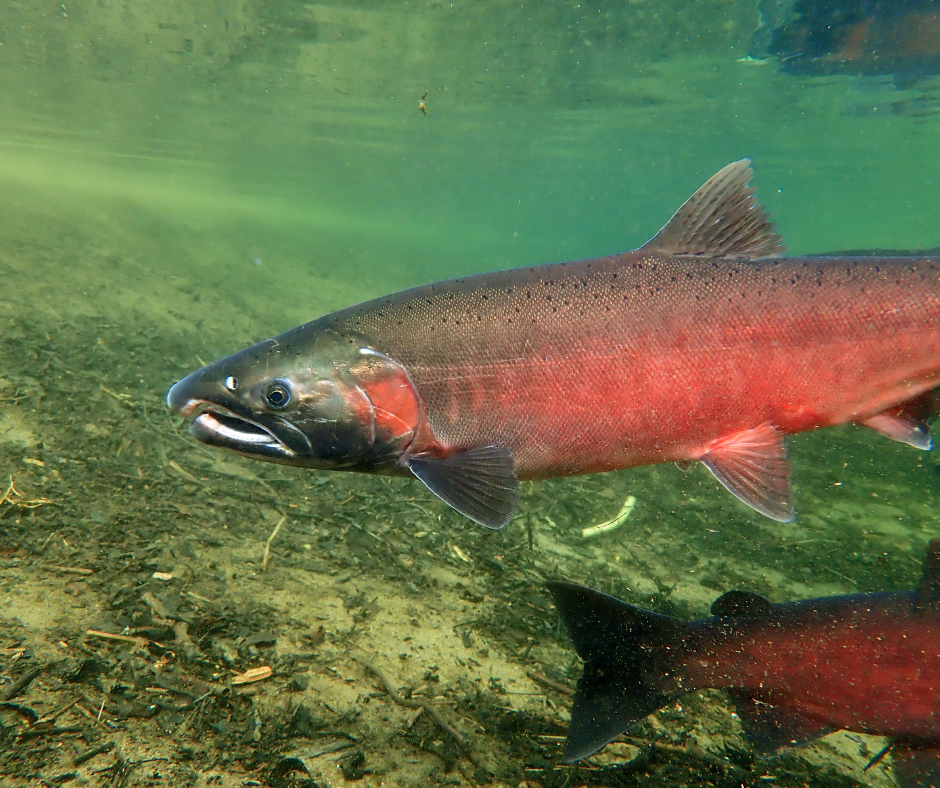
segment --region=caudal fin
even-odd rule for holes
[[[568,764],[594,754],[636,722],[692,689],[688,687],[679,689],[671,676],[677,667],[677,647],[683,639],[688,626],[679,620],[647,611],[585,587],[573,583],[553,581],[547,584],[577,652],[584,662],[584,671],[578,683],[572,711],[564,759]]]

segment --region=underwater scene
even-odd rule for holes
[[[940,465],[928,437],[940,376],[940,0],[623,0],[619,1],[449,0],[11,0],[0,5],[0,778],[2,786],[491,786],[495,788],[606,786],[940,786]]]

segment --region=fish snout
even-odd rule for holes
[[[193,396],[189,382],[192,377],[192,374],[172,386],[168,392],[167,397],[167,406],[172,410],[185,417],[189,417],[194,415],[200,404],[206,401],[200,397]]]

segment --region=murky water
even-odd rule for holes
[[[9,3],[0,10],[0,268],[2,272],[0,381],[0,494],[0,573],[0,691],[36,667],[41,672],[2,709],[0,771],[12,786],[72,780],[91,785],[662,785],[701,780],[734,785],[742,769],[790,783],[891,785],[890,759],[864,773],[881,740],[842,733],[773,761],[755,763],[724,695],[703,692],[652,716],[606,755],[578,769],[559,765],[571,698],[537,677],[573,687],[580,669],[541,583],[548,577],[571,579],[680,618],[703,616],[714,598],[732,587],[756,591],[777,600],[915,586],[926,541],[937,535],[937,473],[931,456],[849,426],[791,440],[798,520],[782,526],[748,512],[699,468],[685,475],[671,466],[524,485],[519,517],[499,534],[473,527],[414,483],[263,466],[199,447],[162,404],[168,386],[199,365],[330,310],[411,285],[472,272],[609,253],[639,246],[711,174],[733,159],[752,157],[759,194],[792,252],[940,246],[940,130],[935,79],[796,75],[747,57],[758,16],[754,0],[607,4],[466,2],[317,3],[204,0],[126,4],[106,1]],[[598,540],[583,540],[581,528],[613,517],[630,493],[638,500],[628,525]],[[668,746],[649,764],[630,760],[653,740]],[[691,741],[721,762],[682,748]]]

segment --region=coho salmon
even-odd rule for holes
[[[744,160],[730,164],[707,181],[648,243],[633,251],[597,258],[488,273],[417,287],[326,315],[200,369],[171,387],[167,404],[182,415],[196,417],[189,432],[200,441],[258,459],[311,468],[413,476],[458,511],[491,529],[504,527],[517,506],[519,480],[591,473],[654,463],[703,463],[727,489],[758,512],[782,522],[794,519],[785,435],[853,421],[923,450],[931,446],[926,423],[936,410],[932,390],[940,384],[940,257],[783,256],[783,243],[749,184],[752,168]]]

